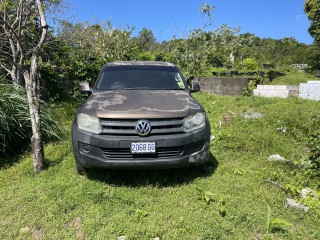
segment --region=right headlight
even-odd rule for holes
[[[80,129],[93,133],[98,134],[100,134],[102,131],[100,124],[100,122],[98,118],[86,114],[80,113],[79,113],[77,117],[77,124]]]
[[[185,120],[185,122],[183,126],[183,130],[186,132],[190,132],[204,127],[205,125],[205,113],[200,112],[196,114],[188,117]]]

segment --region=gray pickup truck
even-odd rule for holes
[[[210,125],[203,107],[191,96],[192,92],[200,91],[198,83],[191,83],[190,90],[180,71],[174,64],[162,62],[147,62],[131,61],[129,62],[112,62],[105,65],[98,76],[95,86],[91,89],[88,83],[80,83],[79,88],[80,92],[91,94],[89,98],[83,103],[77,112],[75,119],[72,125],[72,142],[76,168],[79,174],[83,173],[85,169],[94,167],[110,169],[161,169],[185,167],[205,163],[209,158]]]

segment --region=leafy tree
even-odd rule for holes
[[[32,48],[35,44],[35,41],[40,31],[38,21],[34,14],[36,10],[36,6],[33,1],[11,0],[1,0],[0,3],[0,58],[0,67],[6,71],[10,76],[12,81],[22,85],[24,84],[23,73],[24,67],[26,60],[30,59],[32,52]]]
[[[314,66],[319,69],[320,67],[320,0],[306,0],[305,2],[304,9],[308,17],[308,18],[311,22],[311,24],[308,30],[311,36],[314,38],[315,42],[315,49],[316,57],[315,55],[316,62]]]
[[[81,96],[77,90],[78,83],[83,81],[94,82],[101,68],[105,63],[118,60],[132,60],[138,58],[138,46],[131,38],[131,34],[134,29],[128,26],[122,29],[115,29],[109,20],[108,22],[99,24],[91,24],[84,22],[74,24],[67,22],[62,22],[61,27],[56,37],[56,42],[55,51],[48,55],[48,61],[42,69],[44,74],[50,74],[50,82],[47,86],[56,91],[53,95],[59,98],[63,96],[55,86],[56,82],[71,82],[73,86],[70,93],[71,97],[77,100],[81,99]],[[60,76],[55,75],[58,72]]]
[[[224,24],[213,32],[214,39],[217,45],[218,43],[219,47],[220,48],[224,50],[224,52],[225,56],[229,58],[229,62],[233,65],[235,60],[234,56],[235,54],[241,46],[238,35],[240,31],[240,28],[232,28]]]
[[[134,40],[136,40],[138,45],[142,51],[148,51],[153,50],[153,48],[156,42],[156,40],[152,31],[153,30],[146,29],[148,28],[143,28],[139,33],[138,37]]]
[[[200,8],[200,10],[202,21],[204,26],[203,29],[204,29],[209,26],[212,26],[213,24],[214,18],[214,14],[215,6],[207,4],[205,1]]]
[[[309,28],[309,32],[310,34],[315,40],[318,46],[320,46],[320,0],[306,0],[305,2],[304,9],[308,17],[311,22],[311,24]]]

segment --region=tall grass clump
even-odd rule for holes
[[[30,145],[30,141],[32,134],[31,119],[30,121],[27,96],[24,88],[16,84],[6,83],[0,83],[0,152],[0,156],[4,156],[13,155],[27,149]],[[43,138],[44,142],[46,142],[59,139],[59,136],[61,136],[62,132],[57,122],[54,120],[49,108],[42,100],[41,103],[41,122]]]

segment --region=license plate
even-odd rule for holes
[[[156,153],[156,146],[155,142],[132,142],[131,145],[131,153],[135,154],[142,153]]]

